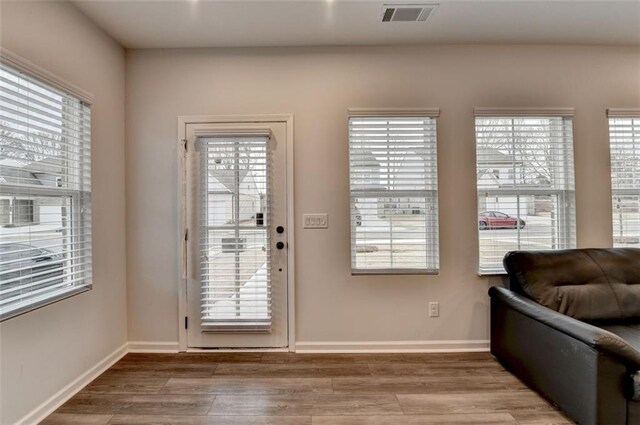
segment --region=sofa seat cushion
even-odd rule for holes
[[[640,318],[640,249],[623,248],[611,249],[577,249],[553,251],[519,251],[509,252],[504,259],[504,265],[510,277],[510,289],[526,296],[551,309],[580,320],[602,320]]]
[[[600,328],[608,331],[616,336],[612,338],[607,338],[604,335],[600,343],[606,343],[608,346],[613,348],[611,351],[625,356],[626,359],[636,355],[640,358],[640,323],[630,324],[623,324],[601,325]],[[640,414],[640,369],[636,362],[636,366],[628,369],[630,373],[625,384],[627,396],[630,400],[630,403],[635,403]],[[615,337],[621,338],[616,342]],[[635,350],[635,354],[630,352]]]
[[[628,324],[604,325],[599,327],[608,331],[618,336],[627,342],[631,346],[636,350],[640,352],[640,322],[635,324]]]

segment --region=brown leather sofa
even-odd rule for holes
[[[556,251],[513,251],[504,256],[504,265],[509,275],[509,288],[490,287],[491,307],[491,353],[510,371],[561,409],[571,418],[581,424],[640,425],[640,249],[619,248],[615,249],[583,249]]]

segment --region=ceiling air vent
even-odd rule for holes
[[[437,7],[437,4],[423,4],[405,5],[396,4],[392,5],[384,5],[382,13],[382,22],[422,22],[427,20]]]

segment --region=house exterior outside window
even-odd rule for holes
[[[0,199],[0,226],[8,227],[25,226],[37,224],[40,216],[38,203],[31,199],[8,198]]]
[[[575,217],[575,193],[573,159],[572,110],[508,110],[476,108],[476,146],[479,246],[479,273],[484,274],[504,274],[502,259],[507,252],[514,250],[547,250],[575,248],[576,242]]]

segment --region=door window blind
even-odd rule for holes
[[[0,66],[0,318],[5,319],[56,300],[90,288],[92,283],[91,226],[91,110],[89,105],[76,96],[3,62]]]
[[[476,140],[479,246],[479,270],[480,274],[503,273],[502,259],[509,250],[549,250],[575,248],[575,200],[573,154],[572,121],[571,116],[528,116],[521,111],[516,115],[476,116]]]
[[[635,111],[635,116],[628,116],[628,114],[620,114],[609,110],[609,127],[611,158],[612,197],[613,209],[613,233],[614,247],[638,247],[640,242],[640,111]]]
[[[351,227],[351,265],[353,273],[437,273],[439,265],[436,136],[436,118],[431,116],[352,116],[349,120],[350,195]]]
[[[272,292],[270,262],[271,253],[270,234],[271,225],[269,192],[270,180],[269,136],[243,136],[233,137],[221,136],[217,137],[198,137],[197,146],[201,159],[200,182],[201,229],[200,240],[200,257],[202,306],[201,325],[203,330],[214,331],[253,332],[270,331],[272,314]]]

